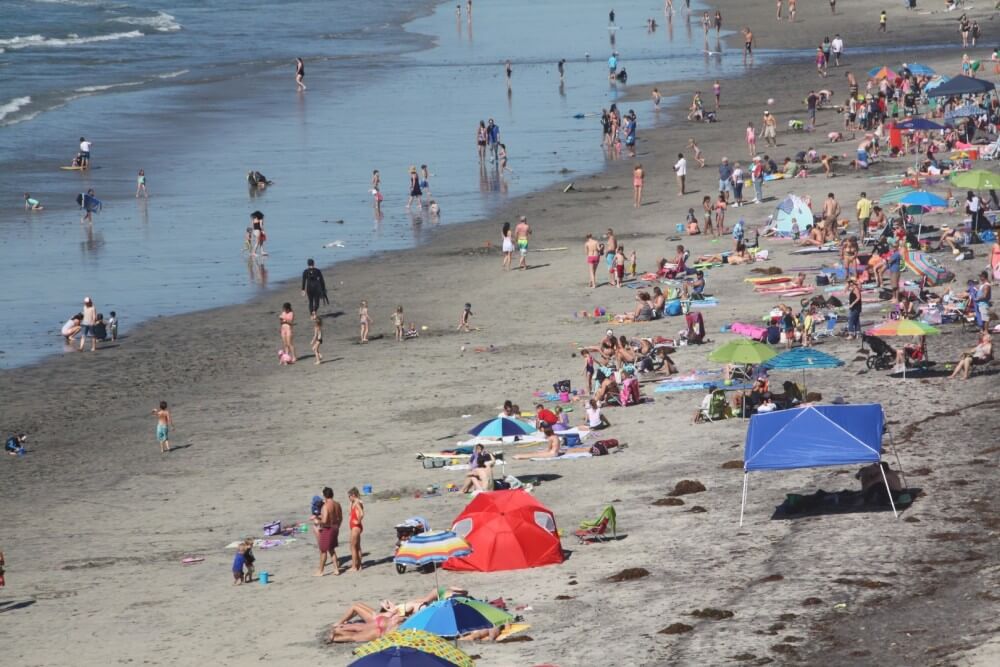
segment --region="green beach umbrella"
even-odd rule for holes
[[[709,355],[710,360],[723,363],[744,364],[760,364],[776,356],[775,352],[767,345],[748,339],[739,339],[728,342],[712,351]]]
[[[978,190],[996,189],[1000,188],[1000,175],[984,170],[979,169],[954,174],[950,177],[950,181],[954,186],[967,189]]]
[[[916,189],[908,186],[903,186],[892,189],[880,196],[878,198],[877,202],[883,206],[891,204],[899,203],[902,198],[916,191]]]

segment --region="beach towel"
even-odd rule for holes
[[[572,453],[562,454],[557,457],[548,457],[532,458],[529,460],[538,462],[551,461],[555,461],[586,458],[593,458],[592,454],[588,452],[576,452]]]
[[[756,325],[738,322],[734,322],[729,329],[734,333],[761,342],[765,340],[767,335],[767,331],[766,328]]]
[[[791,252],[790,254],[796,255],[839,252],[839,248],[835,246],[811,246],[813,247],[802,248]]]

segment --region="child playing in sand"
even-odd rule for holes
[[[244,541],[242,546],[244,547],[244,559],[245,573],[243,579],[245,583],[249,583],[253,581],[255,557],[252,552],[252,548],[254,544],[254,539],[251,537],[247,537]]]
[[[403,339],[409,339],[418,337],[419,335],[416,324],[412,322],[407,324],[406,328],[403,334]]]
[[[462,331],[469,332],[470,330],[469,322],[470,318],[473,314],[471,310],[471,304],[466,302],[462,313],[460,316],[460,322],[458,326],[458,331]]]
[[[233,584],[236,585],[243,585],[245,577],[244,571],[245,563],[245,556],[247,547],[245,543],[241,543],[238,547],[232,564]]]
[[[401,342],[404,337],[403,325],[404,321],[403,314],[403,308],[400,304],[393,314],[392,318],[395,330],[395,339]]]
[[[584,371],[585,377],[585,384],[584,389],[585,393],[590,393],[591,388],[593,385],[594,369],[594,361],[590,351],[589,350],[585,350],[582,355],[585,363],[585,367]]]
[[[368,305],[366,300],[361,300],[359,311],[360,327],[360,343],[368,343],[369,329],[371,321],[368,311]]]
[[[313,335],[311,342],[311,348],[314,354],[315,360],[315,364],[318,365],[322,363],[322,356],[320,352],[320,347],[322,343],[322,319],[316,312],[312,316],[314,326]]]
[[[704,157],[700,148],[696,143],[694,138],[689,138],[688,148],[693,151],[694,156],[694,160],[699,164],[699,168],[703,168],[706,162]]]
[[[169,435],[169,429],[173,426],[171,414],[168,409],[168,405],[166,401],[160,401],[158,409],[153,409],[152,414],[157,417],[156,436],[161,448],[161,453],[170,452]]]

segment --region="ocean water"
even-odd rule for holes
[[[644,90],[642,100],[625,106],[639,113],[639,140],[667,115],[653,113],[644,81],[722,78],[742,72],[740,53],[708,54],[698,18],[679,13],[667,24],[658,2],[616,2],[617,26],[609,30],[606,1],[476,0],[471,22],[464,8],[457,18],[454,3],[347,2],[343,0],[235,1],[4,0],[0,5],[0,259],[4,288],[0,295],[0,367],[14,367],[65,351],[57,330],[89,294],[104,314],[116,309],[124,330],[150,318],[246,300],[276,281],[297,276],[309,256],[322,265],[383,250],[413,246],[431,226],[480,219],[514,197],[602,168],[608,158],[600,146],[599,112],[632,89]],[[500,125],[513,173],[500,177],[492,165],[478,165],[475,143],[477,121],[492,117]],[[408,165],[429,164],[432,192],[443,212],[432,220],[425,210],[405,209]],[[250,211],[265,212],[269,258],[252,260],[241,252]],[[82,224],[75,196],[90,187],[105,204],[92,224]],[[76,153],[80,135],[93,141],[92,171],[60,171]],[[374,217],[367,185],[373,168],[382,171],[384,216]],[[608,84],[606,60],[613,48],[630,74],[628,86]],[[244,174],[253,167],[276,182],[265,193],[249,193]],[[307,92],[297,93],[293,77],[295,56],[305,58]],[[135,175],[145,169],[151,199],[135,200]],[[25,212],[22,201],[26,190],[44,203],[45,211]],[[512,89],[506,90],[503,62],[513,63]],[[560,86],[555,63],[566,58],[566,79]],[[655,32],[646,29],[649,16],[661,25]],[[707,49],[719,52],[713,31]]]

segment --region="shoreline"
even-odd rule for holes
[[[327,273],[332,309],[323,366],[277,367],[276,307],[285,299],[304,310],[294,281],[246,303],[149,321],[117,348],[0,372],[7,419],[18,416],[39,447],[12,469],[3,499],[11,514],[7,596],[28,589],[37,602],[0,631],[15,658],[29,664],[54,664],[50,646],[31,637],[50,618],[68,618],[70,637],[122,633],[117,654],[175,663],[214,650],[217,662],[228,664],[268,656],[286,660],[349,659],[346,648],[319,648],[311,637],[351,600],[423,593],[430,579],[396,575],[386,564],[336,581],[307,581],[314,550],[292,546],[257,555],[278,573],[277,587],[251,590],[271,598],[234,597],[224,578],[226,557],[221,545],[275,518],[301,518],[310,494],[333,478],[339,500],[348,486],[374,482],[368,561],[387,555],[393,521],[423,512],[438,526],[447,524],[464,504],[461,499],[415,500],[411,490],[448,478],[413,464],[412,452],[457,440],[464,414],[487,415],[508,395],[527,408],[531,390],[580,374],[572,345],[597,341],[604,326],[570,317],[583,307],[631,308],[632,290],[586,290],[581,233],[614,226],[627,246],[638,243],[642,268],[672,248],[673,226],[697,197],[676,201],[670,166],[681,136],[698,136],[711,166],[689,172],[690,185],[710,193],[717,156],[731,147],[737,121],[714,126],[684,124],[682,110],[674,126],[640,133],[640,159],[649,169],[649,205],[637,213],[628,208],[631,161],[623,160],[580,180],[580,191],[563,196],[559,185],[521,197],[488,220],[438,227],[425,245],[334,265]],[[767,521],[768,507],[786,491],[854,481],[835,470],[802,471],[754,482],[747,529],[732,535],[739,479],[719,465],[739,456],[744,424],[686,425],[699,396],[655,394],[654,404],[610,411],[614,436],[632,445],[625,453],[604,460],[511,466],[512,474],[550,472],[563,477],[535,490],[565,531],[616,498],[627,540],[584,547],[562,540],[575,555],[562,566],[497,575],[442,575],[443,579],[531,604],[532,643],[471,647],[488,664],[528,664],[558,657],[577,665],[594,646],[564,618],[599,613],[620,642],[601,647],[621,664],[714,664],[727,660],[753,665],[762,655],[790,663],[812,655],[789,637],[804,635],[835,642],[824,655],[874,665],[878,652],[830,637],[830,624],[848,626],[842,612],[823,613],[843,601],[861,626],[893,617],[886,595],[905,598],[907,589],[941,602],[942,623],[960,602],[926,590],[940,577],[972,567],[988,580],[988,557],[946,564],[939,552],[975,547],[977,537],[950,519],[969,518],[962,498],[992,498],[980,467],[995,466],[996,453],[984,453],[989,427],[942,452],[930,431],[899,440],[904,467],[933,469],[917,478],[928,494],[897,523],[883,514],[834,516],[788,523]],[[388,313],[398,300],[428,332],[400,346],[383,339],[366,348],[344,342],[354,336],[354,304],[366,295],[373,301],[374,333],[389,332]],[[521,213],[537,228],[533,246],[568,246],[568,252],[529,253],[530,272],[499,273],[498,223]],[[718,323],[759,310],[767,299],[742,297],[744,271],[729,266],[709,275],[724,303],[706,315],[710,338],[719,340]],[[916,421],[922,403],[960,408],[965,397],[941,380],[909,385],[910,397],[884,396],[891,420]],[[856,402],[885,386],[885,377],[864,374],[854,360],[844,372],[810,380],[832,397],[841,392]],[[183,450],[157,459],[148,409],[156,397],[169,397]],[[707,513],[649,506],[679,479],[703,480],[709,491],[684,499]],[[876,187],[850,176],[790,184],[798,190],[844,189],[845,209],[855,188]],[[729,87],[749,100],[740,110],[760,109],[761,88],[781,86],[781,73],[770,72],[769,84],[735,83]],[[977,407],[970,416],[941,414],[936,426],[950,432],[995,419]],[[628,565],[650,568],[654,578],[610,586],[601,579]],[[281,616],[228,617],[227,610],[253,603],[283,604]],[[453,326],[464,301],[472,301],[480,332],[458,335]],[[729,621],[692,621],[687,612],[703,606],[734,610]],[[934,357],[941,360],[967,342],[952,332],[935,341]],[[676,358],[685,370],[704,364],[706,347],[681,349]],[[670,321],[614,329],[668,335],[680,324]],[[177,569],[178,553],[206,554],[202,569]],[[944,645],[932,627],[912,640],[914,649]],[[695,628],[675,638],[655,633],[676,620]],[[97,664],[111,655],[86,645],[80,664]],[[973,508],[979,520],[996,521],[996,500]],[[130,616],[138,608],[164,630],[159,635]],[[684,239],[699,253],[720,247],[704,238]],[[789,152],[809,137],[781,133],[779,138]],[[880,591],[832,580],[881,580]],[[824,347],[849,360],[852,346],[832,342]],[[745,208],[754,226],[772,207]],[[204,624],[186,614],[194,603],[213,622]],[[786,246],[775,244],[775,266],[787,265]],[[78,502],[96,513],[81,528]],[[978,617],[966,626],[966,635],[989,626]],[[805,64],[787,68],[805,80],[811,68]],[[468,351],[479,345],[496,345],[495,354]],[[987,376],[968,386],[990,392]],[[764,194],[781,196],[787,185],[775,184]],[[137,515],[156,518],[153,526],[130,520]],[[801,605],[806,597],[823,598],[823,606]],[[957,476],[967,480],[961,487],[944,484]]]

